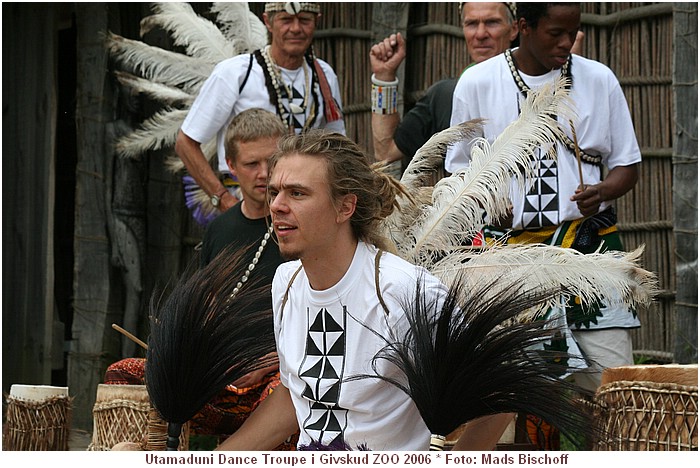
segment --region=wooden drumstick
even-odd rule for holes
[[[570,126],[572,134],[578,166],[578,170],[580,179],[580,190],[583,191],[584,189],[584,183],[582,171],[582,167],[581,154],[574,125],[572,120],[570,120]]]
[[[112,323],[112,328],[118,331],[133,341],[138,344],[146,350],[148,349],[148,347],[146,343],[136,337],[132,334],[116,324]]]

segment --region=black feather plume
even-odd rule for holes
[[[411,397],[432,434],[444,437],[467,421],[490,414],[520,412],[535,415],[552,424],[575,443],[573,435],[590,435],[594,429],[589,413],[573,396],[574,391],[586,394],[583,390],[559,377],[570,370],[568,360],[578,358],[559,351],[545,350],[542,343],[556,333],[543,319],[524,323],[515,320],[521,313],[546,301],[557,291],[533,291],[523,294],[520,285],[505,288],[495,295],[488,292],[489,286],[467,292],[462,290],[459,279],[453,283],[443,302],[431,301],[423,294],[421,279],[417,282],[414,299],[407,300],[404,307],[410,327],[404,337],[387,338],[387,346],[375,356],[373,367],[377,373],[378,361],[385,360],[394,364],[404,373],[405,381],[380,375],[374,375],[401,389]]]
[[[185,275],[179,280],[164,303],[159,305],[154,295],[151,302],[150,332],[145,371],[146,385],[153,405],[175,433],[179,434],[179,426],[190,420],[207,402],[227,385],[250,372],[272,364],[269,354],[275,351],[271,306],[261,311],[260,301],[269,298],[270,285],[256,284],[254,273],[234,298],[231,293],[244,274],[247,265],[245,252],[226,249],[206,267]]]

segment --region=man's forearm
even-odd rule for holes
[[[464,431],[453,448],[456,451],[487,451],[494,450],[498,442],[509,424],[513,421],[515,414],[509,413],[504,413],[480,417],[465,424]]]
[[[272,392],[248,418],[243,425],[215,449],[225,451],[241,450],[248,451],[273,450],[298,430],[298,425],[294,408],[288,389],[280,384]]]
[[[224,211],[232,206],[237,202],[228,192],[211,167],[201,149],[200,144],[180,131],[176,140],[175,151],[183,162],[187,170],[197,183],[204,191],[208,196],[218,195],[221,199],[222,204],[219,208]]]
[[[384,114],[372,113],[372,132],[375,158],[379,161],[394,162],[402,159],[404,155],[395,144],[393,136],[396,129],[400,121],[399,113],[389,114]]]
[[[601,197],[603,201],[611,201],[619,198],[634,188],[638,180],[638,164],[634,164],[629,166],[619,166],[610,170],[604,181],[598,184],[601,188]]]

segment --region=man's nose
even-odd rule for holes
[[[480,38],[484,38],[488,36],[488,30],[485,23],[483,22],[479,22],[477,26],[476,33],[476,37]]]
[[[290,26],[290,30],[294,31],[298,31],[301,30],[301,23],[299,18],[295,16],[292,20]]]

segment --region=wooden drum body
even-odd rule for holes
[[[13,384],[7,399],[7,409],[6,422],[3,431],[3,450],[34,451],[55,451],[68,450],[68,442],[70,434],[70,423],[72,412],[72,401],[68,394],[68,388],[36,385],[23,385]]]
[[[620,450],[661,451],[698,450],[698,365],[647,365],[629,366],[606,369],[602,377],[602,383],[595,394],[595,404],[601,429],[604,434],[594,445],[593,450]]]
[[[130,442],[138,444],[145,450],[164,450],[167,431],[165,424],[151,405],[150,399],[145,385],[121,385],[99,384],[93,411],[94,426],[92,440],[87,450],[98,451],[110,450],[119,443]],[[188,446],[189,432],[188,427],[183,427],[180,443],[180,450],[187,450]]]

